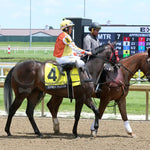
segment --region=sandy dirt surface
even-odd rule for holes
[[[53,127],[51,118],[41,117],[35,117],[36,122],[43,136],[42,138],[37,137],[33,132],[33,130],[29,122],[27,117],[14,117],[12,123],[11,128],[11,132],[13,136],[9,137],[5,134],[4,128],[6,121],[7,116],[0,116],[0,150],[31,150],[29,149],[36,150],[150,150],[150,121],[130,121],[131,126],[133,130],[137,137],[132,138],[126,134],[122,120],[102,120],[99,127],[98,136],[95,138],[91,138],[90,133],[90,126],[93,121],[92,119],[80,119],[78,127],[78,133],[81,138],[75,139],[72,134],[72,130],[74,119],[59,118],[60,126],[60,134],[56,135],[53,132]]]

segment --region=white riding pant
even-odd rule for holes
[[[80,57],[76,56],[71,56],[73,55],[69,56],[66,56],[58,58],[56,58],[56,60],[59,64],[70,63],[76,63],[76,67],[79,68],[85,67],[83,66],[85,65],[84,61],[81,60]]]

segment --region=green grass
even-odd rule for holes
[[[49,47],[54,46],[55,43],[49,42],[32,42],[32,47],[41,47],[41,50],[37,51],[29,50],[23,50],[15,51],[11,50],[11,54],[8,54],[7,51],[1,50],[0,51],[0,61],[3,62],[16,62],[23,61],[29,59],[43,61],[56,59],[53,56],[53,51],[49,50],[50,51],[46,51],[42,50],[42,47]],[[127,97],[127,113],[130,114],[136,114],[141,115],[145,114],[146,104],[146,96],[145,92],[138,92],[130,91]],[[74,111],[75,109],[75,99],[71,104],[69,99],[65,98],[63,101],[63,102],[60,107],[59,111]],[[29,47],[29,42],[0,42],[0,47],[8,47],[9,44],[11,47]],[[0,88],[0,110],[4,110],[3,93],[3,88]],[[45,111],[49,111],[46,105],[50,98],[50,95],[47,94],[45,97]],[[21,111],[25,111],[26,107],[26,99],[21,106],[19,110]],[[113,107],[107,107],[105,111],[105,113],[114,113],[113,111]],[[87,112],[93,112],[86,106],[84,106],[82,111]],[[38,104],[36,108],[36,111],[40,111],[41,109],[41,104]],[[99,99],[95,99],[97,108],[99,105]],[[118,107],[116,105],[116,112],[119,113]],[[109,105],[113,105],[114,104],[113,100]]]
[[[44,61],[51,60],[55,60],[55,58],[53,56],[53,51],[49,50],[51,51],[38,50],[40,51],[36,50],[37,51],[31,50],[25,51],[21,50],[16,52],[13,50],[12,49],[11,54],[8,54],[7,52],[0,50],[0,62],[18,62],[26,60],[31,60]]]
[[[126,104],[127,110],[127,114],[140,115],[145,115],[146,109],[146,96],[145,92],[143,92],[129,91],[126,102],[127,102],[127,106]],[[72,103],[70,103],[70,99],[66,98],[64,98],[63,102],[60,106],[59,112],[75,111],[75,101],[74,99]],[[0,110],[4,110],[3,94],[3,88],[0,88]],[[45,112],[49,112],[49,111],[46,104],[50,99],[51,96],[47,94],[46,95],[44,99],[44,110]],[[24,100],[24,101],[19,109],[19,111],[24,111],[25,113],[27,102],[27,100]],[[105,111],[105,113],[109,113],[113,114],[114,112],[114,108],[112,107],[107,107]],[[85,105],[84,104],[82,111],[82,112],[86,112],[91,113],[93,112]],[[41,103],[39,103],[36,107],[35,111],[41,111],[42,105],[41,107]],[[99,99],[95,99],[95,103],[98,108],[100,100]],[[114,103],[114,101],[111,101],[109,104],[109,106],[112,106]],[[119,114],[118,106],[116,106],[116,113]],[[150,112],[150,109],[149,110]]]
[[[50,47],[54,47],[55,42],[32,42],[32,48],[37,47],[40,49],[38,50],[26,50],[26,48],[29,48],[29,42],[0,42],[0,47],[6,47],[5,50],[0,50],[0,62],[18,62],[31,59],[34,60],[40,61],[55,60],[55,58],[53,56],[53,50],[45,50],[44,48]],[[7,48],[9,44],[11,47],[11,53],[9,54],[8,55]],[[18,47],[19,50],[14,50],[14,47]],[[40,48],[41,46],[41,50]]]
[[[3,47],[8,47],[9,44],[11,47],[11,48],[16,47],[29,47],[30,45],[30,43],[28,42],[0,42],[0,46]],[[55,43],[56,42],[32,42],[31,45],[31,47],[53,47]]]

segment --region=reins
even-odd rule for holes
[[[137,76],[138,77],[138,76],[131,71],[121,63],[117,64],[121,67],[122,67],[127,71],[133,75],[131,76],[135,75],[136,77],[134,77],[133,77],[135,80],[135,82],[131,84],[126,85],[128,84],[124,85],[127,86],[129,86],[137,83],[138,79],[136,78]],[[143,77],[140,77],[142,79],[147,76],[145,75],[141,76]],[[142,81],[140,82],[144,82],[146,81]],[[146,75],[147,73],[148,73],[147,71]]]

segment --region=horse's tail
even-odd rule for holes
[[[4,99],[5,109],[7,113],[9,113],[9,109],[12,103],[13,99],[13,95],[11,83],[11,79],[12,73],[15,67],[13,67],[9,72],[6,77],[4,84]]]

